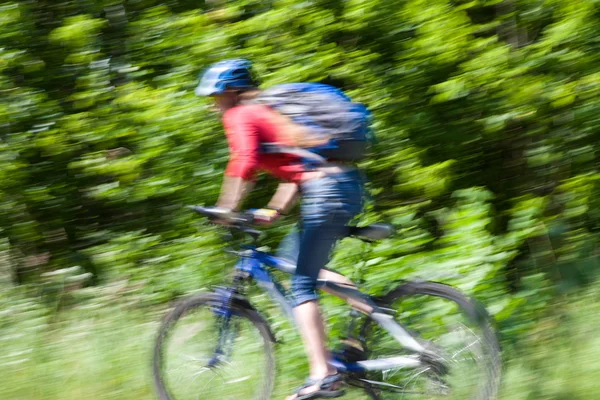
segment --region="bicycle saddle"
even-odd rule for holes
[[[390,236],[394,233],[394,229],[392,225],[384,223],[376,223],[362,227],[349,226],[349,236],[357,237],[363,240],[372,241],[384,239]]]

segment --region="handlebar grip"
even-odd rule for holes
[[[216,207],[192,206],[188,206],[193,210],[205,216],[212,218],[229,219],[233,213],[227,209]]]
[[[241,231],[251,236],[256,240],[262,235],[261,231],[254,229],[250,227],[254,221],[254,215],[248,212],[244,213],[233,212],[227,209],[216,207],[192,206],[187,207],[199,213],[212,219],[216,219],[228,221],[229,229],[233,229]]]
[[[253,214],[249,213],[244,213],[232,212],[231,210],[218,207],[190,206],[188,207],[201,214],[210,218],[226,220],[238,225],[249,225],[253,223],[254,219]]]

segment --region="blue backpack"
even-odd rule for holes
[[[273,86],[263,91],[253,102],[267,105],[296,123],[310,128],[311,133],[327,137],[326,144],[306,149],[313,154],[320,156],[321,160],[338,161],[359,161],[365,157],[369,141],[373,138],[370,126],[371,114],[363,104],[352,102],[350,98],[340,90],[332,86],[318,83],[293,83]]]

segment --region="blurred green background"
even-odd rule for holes
[[[596,399],[600,374],[600,343],[596,329],[600,324],[600,174],[599,170],[600,104],[600,0],[313,0],[164,0],[0,1],[0,353],[1,399],[153,399],[149,369],[153,336],[159,320],[175,299],[227,280],[233,260],[223,253],[219,231],[185,209],[184,205],[215,203],[228,150],[219,121],[207,100],[192,96],[198,74],[211,63],[226,57],[252,58],[265,86],[282,82],[319,81],[336,85],[374,112],[377,141],[368,160],[362,163],[369,182],[370,201],[360,222],[389,221],[398,229],[397,236],[367,248],[350,239],[340,244],[332,266],[351,277],[359,278],[368,293],[384,293],[395,279],[422,278],[447,282],[482,300],[497,320],[506,363],[503,399]],[[279,335],[292,338],[280,347],[279,395],[305,377],[305,361],[297,335],[281,322],[281,314],[264,308]],[[276,182],[263,176],[249,204],[264,205]],[[334,335],[343,321],[338,302],[324,298]],[[267,245],[275,247],[291,220],[270,229]]]

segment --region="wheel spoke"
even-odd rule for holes
[[[476,344],[481,342],[480,339],[478,339],[474,341],[461,349],[453,354],[451,357],[452,360],[455,360],[457,356],[466,351]]]
[[[425,282],[414,284],[407,284],[405,293],[401,288],[394,291],[395,300],[390,302],[389,307],[400,310],[395,316],[396,321],[404,326],[427,351],[420,356],[421,366],[416,368],[412,367],[391,368],[383,371],[371,371],[366,374],[366,383],[377,387],[382,394],[386,392],[400,393],[396,398],[426,398],[435,397],[460,400],[495,400],[497,392],[499,368],[498,347],[491,329],[484,315],[471,319],[467,316],[477,315],[481,307],[474,305],[457,291],[445,285]],[[360,331],[368,333],[366,346],[369,350],[369,359],[374,361],[387,358],[412,356],[409,352],[396,342],[387,332],[372,321],[366,321],[369,326]],[[382,400],[387,398],[381,394]]]

